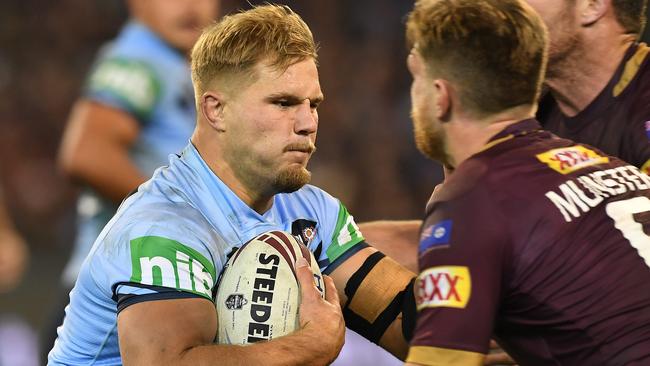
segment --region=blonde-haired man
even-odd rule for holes
[[[402,318],[414,317],[413,274],[367,245],[351,215],[339,201],[318,188],[306,184],[311,176],[306,166],[315,148],[319,105],[323,99],[316,65],[317,49],[308,26],[287,6],[266,5],[223,18],[220,22],[206,29],[192,50],[192,76],[196,93],[197,125],[189,145],[125,201],[95,243],[74,288],[64,325],[50,357],[50,364],[86,364],[93,361],[106,364],[241,365],[326,365],[336,357],[343,343],[345,324],[404,359],[407,349],[403,334],[413,330],[402,327]],[[313,275],[304,265],[297,268],[303,296],[300,312],[300,329],[291,335],[245,346],[213,344],[218,322],[212,297],[216,279],[231,252],[254,237],[272,230],[290,231],[312,251],[326,277],[327,298],[321,299],[313,283]],[[256,331],[255,337],[268,339],[270,334]],[[86,314],[93,314],[97,321],[88,322]]]
[[[417,145],[423,154],[455,169],[428,203],[419,246],[420,273],[416,282],[417,323],[407,359],[408,365],[481,365],[493,332],[510,355],[522,365],[629,365],[650,363],[650,240],[642,228],[650,223],[650,179],[637,168],[590,147],[559,138],[542,130],[534,116],[544,74],[548,44],[546,29],[538,15],[523,0],[419,0],[408,19],[407,30],[412,49],[407,62],[412,76],[413,121]]]

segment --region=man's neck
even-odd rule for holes
[[[215,143],[211,141],[207,141],[198,134],[194,133],[191,140],[202,158],[206,163],[210,169],[228,188],[248,206],[260,214],[263,214],[271,208],[273,201],[274,193],[268,193],[266,194],[253,188],[256,184],[246,184],[244,179],[237,175],[231,165],[223,157],[223,152],[219,150]]]
[[[622,61],[626,51],[635,39],[628,35],[616,35],[606,39],[587,41],[589,46],[581,47],[565,59],[550,66],[545,82],[563,114],[573,117],[588,107],[608,84]]]
[[[490,139],[510,125],[526,119],[533,118],[535,108],[529,105],[515,107],[483,119],[462,118],[457,121],[451,122],[445,127],[446,139],[446,147],[447,153],[450,159],[451,167],[455,169],[463,162],[475,154],[485,149]]]

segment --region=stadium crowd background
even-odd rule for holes
[[[64,0],[47,2],[32,0],[0,1],[0,181],[10,213],[19,231],[29,244],[31,254],[30,265],[21,285],[14,291],[0,295],[0,315],[15,314],[26,320],[35,333],[43,326],[59,284],[59,275],[72,246],[74,231],[76,186],[56,168],[56,157],[61,135],[72,103],[79,93],[83,80],[100,45],[115,35],[127,17],[124,2],[112,0]],[[404,43],[403,19],[414,1],[375,0],[276,1],[290,6],[306,20],[320,45],[320,78],[326,101],[319,110],[320,124],[317,153],[312,160],[313,183],[340,198],[359,222],[382,218],[399,219],[421,218],[426,201],[434,185],[441,180],[441,169],[418,154],[414,146],[409,117],[409,76],[405,66],[406,50]],[[222,7],[223,14],[261,1],[223,0]],[[650,39],[647,28],[643,39]]]

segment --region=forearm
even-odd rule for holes
[[[396,320],[390,325],[384,334],[379,341],[379,345],[399,359],[401,360],[405,360],[408,352],[408,342],[405,340],[402,329],[402,315],[400,314]]]
[[[338,288],[343,290],[339,294],[347,326],[370,341],[376,343],[398,358],[404,359],[407,352],[408,345],[404,334],[411,334],[411,329],[408,325],[414,324],[415,306],[412,282],[415,275],[391,259],[373,248],[368,247],[361,250],[341,264],[331,274],[334,279],[342,283]],[[408,320],[403,324],[404,314]]]
[[[261,342],[249,345],[219,345],[213,344],[194,347],[183,352],[177,365],[190,365],[205,366],[218,364],[224,366],[257,365],[277,366],[328,365],[336,358],[337,354],[330,354],[323,352],[314,352],[315,346],[321,342],[318,336],[304,330],[300,330],[292,334],[269,341]]]

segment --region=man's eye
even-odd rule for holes
[[[286,100],[278,100],[273,103],[281,107],[290,107],[292,105],[291,102],[290,102]]]

